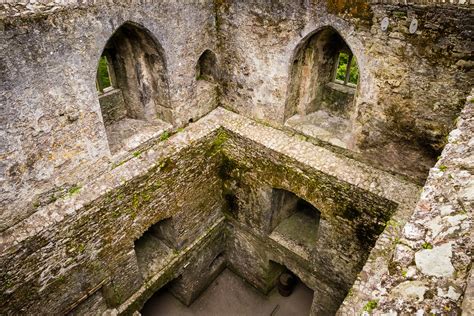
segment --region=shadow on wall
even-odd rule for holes
[[[204,80],[210,82],[219,82],[219,75],[217,67],[217,58],[214,52],[210,50],[205,50],[201,55],[198,60],[196,67],[196,80]]]
[[[131,22],[127,22],[120,26],[107,42],[99,62],[96,84],[99,96],[99,101],[111,152],[114,153],[127,145],[127,140],[137,134],[143,134],[142,140],[156,131],[165,129],[172,121],[172,114],[169,97],[168,77],[163,50],[161,46],[144,27]]]

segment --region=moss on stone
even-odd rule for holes
[[[138,156],[139,158],[142,152],[138,150],[134,152],[133,151],[133,156],[137,158]]]
[[[378,300],[369,300],[364,307],[364,311],[370,313],[375,309],[377,308],[378,304]]]
[[[177,165],[168,157],[161,159],[158,163],[158,167],[160,171],[167,172],[171,171]]]
[[[223,194],[224,199],[226,203],[223,212],[227,215],[231,216],[233,218],[237,218],[238,216],[238,209],[239,211],[238,204],[238,199],[236,195],[232,192],[228,192]]]
[[[210,157],[213,156],[222,150],[223,146],[228,139],[228,136],[224,131],[220,130],[217,134],[214,139],[211,143],[210,147],[206,150],[205,155],[206,157]]]
[[[81,186],[79,185],[75,185],[71,187],[68,191],[68,195],[71,196],[77,193],[81,190]]]
[[[111,167],[112,170],[122,165],[128,161],[130,159],[125,159],[121,161],[116,163],[113,163]]]
[[[350,220],[353,220],[357,218],[361,215],[361,212],[352,204],[348,204],[344,209],[342,213],[343,217]]]
[[[347,14],[354,17],[362,20],[367,23],[371,24],[372,22],[373,14],[370,3],[364,0],[355,0],[351,1],[341,0],[327,0],[327,4],[328,12],[333,14],[342,15]]]
[[[368,247],[372,248],[374,246],[377,239],[380,234],[384,230],[385,226],[377,223],[373,223],[361,222],[363,223],[358,223],[355,229],[356,236],[360,242]]]
[[[422,245],[422,248],[425,249],[433,249],[433,245],[432,244],[428,242],[424,242]]]

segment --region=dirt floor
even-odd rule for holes
[[[313,297],[313,291],[300,282],[299,282],[294,291],[289,297],[284,297],[280,296],[276,288],[272,290],[268,296],[264,296],[244,281],[227,269],[222,272],[196,301],[191,306],[187,307],[180,302],[167,291],[159,291],[150,298],[140,313],[145,316],[152,315],[161,315],[172,316],[176,315],[183,316],[191,315],[196,316],[211,316],[215,315],[224,316],[255,316],[259,315],[274,316],[281,316],[290,315],[298,316],[309,315],[311,305]]]

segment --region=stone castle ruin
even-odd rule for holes
[[[310,315],[470,315],[474,309],[471,266],[474,177],[473,5],[470,0],[441,1],[283,0],[115,0],[21,1],[3,0],[0,7],[0,315],[126,315],[139,313],[154,294],[165,289],[186,306],[196,301],[226,268],[265,296],[276,289],[284,273],[291,273],[311,291]]]

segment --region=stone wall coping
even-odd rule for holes
[[[412,210],[418,198],[419,186],[388,173],[313,144],[296,134],[291,135],[222,108],[217,108],[209,114],[195,123],[191,124],[182,131],[175,134],[165,141],[159,141],[137,157],[126,159],[121,163],[112,164],[109,170],[92,181],[83,185],[78,192],[40,208],[34,213],[22,221],[0,233],[0,252],[10,248],[50,226],[62,221],[66,216],[73,216],[82,208],[101,196],[121,186],[126,182],[146,173],[159,164],[160,159],[171,156],[175,153],[180,151],[207,137],[221,127],[258,143],[270,149],[292,158],[310,167],[364,190],[397,203],[403,212]]]
[[[0,17],[27,17],[37,15],[46,15],[51,14],[61,10],[70,10],[95,6],[106,5],[119,5],[132,7],[137,5],[152,4],[158,0],[69,0],[0,0]],[[369,0],[371,5],[427,5],[468,7],[474,5],[474,0]],[[176,3],[178,0],[162,0],[159,2]],[[195,0],[195,2],[202,3],[208,3],[210,0]]]

